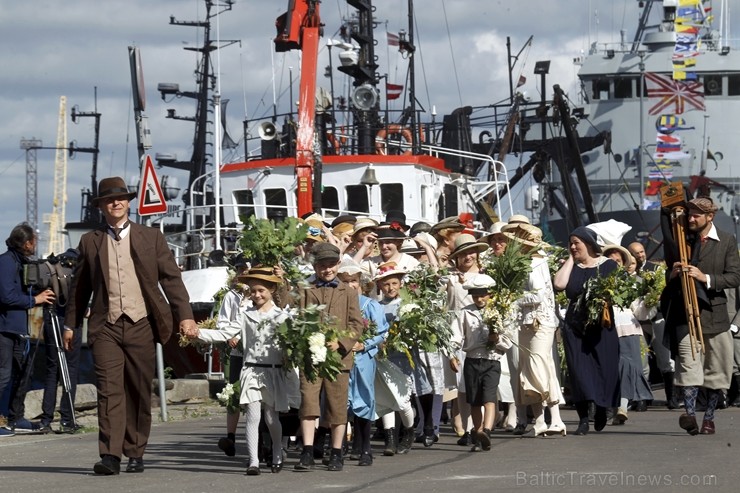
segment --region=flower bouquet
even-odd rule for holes
[[[644,298],[645,307],[649,308],[655,307],[658,305],[660,297],[666,285],[666,269],[665,265],[660,265],[653,271],[642,271],[640,274],[642,281],[639,288],[639,296]]]
[[[238,380],[233,383],[227,383],[224,387],[222,391],[215,394],[220,405],[226,408],[228,412],[233,414],[240,411],[240,398],[241,390],[240,381]]]
[[[640,295],[640,286],[636,277],[629,274],[624,268],[620,267],[606,276],[597,276],[590,279],[586,282],[584,293],[577,302],[581,305],[578,310],[584,310],[586,316],[586,326],[611,325],[611,320],[606,318],[610,305],[625,309],[629,308],[631,304]]]
[[[481,312],[483,321],[488,327],[490,332],[498,334],[502,332],[507,334],[516,329],[515,320],[517,316],[516,301],[524,295],[531,270],[531,254],[523,250],[518,242],[510,242],[503,253],[499,256],[490,255],[483,263],[483,272],[491,277],[495,282],[495,287],[489,291],[490,298],[486,305]]]
[[[294,313],[283,322],[276,330],[278,344],[283,351],[286,369],[298,368],[310,382],[314,382],[319,378],[325,378],[333,382],[343,369],[342,357],[338,352],[331,350],[327,346],[327,342],[340,340],[344,335],[338,328],[324,313],[325,305],[311,305]]]
[[[389,328],[388,337],[386,341],[386,350],[394,350],[406,354],[413,367],[411,352],[414,348],[428,352],[435,352],[441,350],[448,350],[452,333],[451,328],[451,313],[446,309],[447,298],[442,282],[442,273],[436,272],[429,264],[421,264],[406,275],[403,287],[400,294],[401,300],[396,319]]]

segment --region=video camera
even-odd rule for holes
[[[51,289],[55,294],[58,306],[65,306],[71,286],[74,268],[79,257],[79,252],[75,249],[71,248],[59,255],[50,254],[46,259],[40,259],[27,262],[23,266],[23,281],[24,285],[27,289],[31,289],[34,293],[39,293],[47,289]]]

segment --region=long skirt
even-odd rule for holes
[[[375,393],[376,360],[365,351],[355,353],[354,364],[350,373],[348,393],[349,406],[349,410],[354,416],[370,420],[375,420],[375,404],[376,400]]]
[[[592,401],[597,405],[603,407],[617,407],[619,403],[619,340],[616,330],[613,326],[607,329],[597,328],[589,328],[582,336],[566,322],[562,332],[567,364],[569,369],[570,387],[573,402]]]
[[[519,354],[520,384],[520,397],[523,404],[546,403],[550,405],[562,403],[563,399],[557,370],[555,364],[552,351],[556,327],[541,325],[536,328],[530,324],[522,327],[519,336],[519,343],[521,347]]]
[[[643,400],[652,400],[653,398],[649,383],[645,377],[643,370],[641,351],[641,342],[642,336],[638,335],[627,336],[619,337],[619,348],[620,352],[619,363],[620,389],[620,397],[636,401]]]

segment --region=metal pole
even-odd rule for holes
[[[160,416],[163,422],[168,421],[166,387],[164,379],[163,350],[161,343],[156,343],[156,358],[158,381],[160,400]]]
[[[214,112],[214,182],[213,188],[214,190],[215,216],[215,241],[214,250],[222,250],[221,243],[220,197],[220,169],[222,157],[221,140],[221,112],[220,103],[221,105],[220,93],[216,92],[213,96]]]
[[[640,72],[640,88],[639,111],[639,121],[640,143],[637,162],[637,175],[639,183],[639,194],[640,202],[639,206],[641,210],[644,202],[643,165],[643,154],[645,149],[644,134],[644,93],[645,85],[644,81],[645,67],[644,61],[645,55],[645,51],[639,51],[638,54],[640,58],[639,68]]]
[[[510,95],[510,104],[514,103],[513,75],[513,68],[511,62],[511,41],[509,36],[507,36],[507,40],[506,44],[507,48],[507,62],[509,83]]]

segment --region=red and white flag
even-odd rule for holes
[[[388,100],[394,100],[399,98],[403,92],[404,86],[390,83],[386,83],[386,96]]]
[[[656,115],[668,112],[674,114],[681,114],[689,110],[705,110],[704,97],[704,87],[702,83],[697,81],[678,81],[674,80],[670,77],[654,73],[645,73],[645,79],[647,90],[647,96],[651,99],[658,99],[660,100],[649,109],[649,115]]]
[[[524,75],[520,75],[517,84],[516,88],[523,86],[526,82],[526,78]]]
[[[387,31],[387,42],[388,46],[399,46],[399,37],[397,34],[389,33]]]

